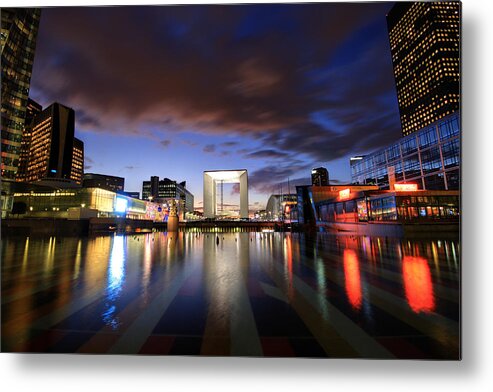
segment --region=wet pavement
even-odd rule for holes
[[[157,232],[148,234],[75,238],[3,238],[2,246],[2,352],[102,353],[237,356],[458,359],[460,355],[460,253],[458,240],[418,240],[341,236],[324,233],[313,235],[294,233],[204,233],[189,232],[170,233]]]

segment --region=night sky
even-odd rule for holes
[[[56,101],[71,107],[76,111],[76,136],[85,142],[85,171],[125,177],[126,191],[141,191],[143,181],[154,175],[187,182],[187,186],[194,195],[196,207],[202,206],[202,174],[203,170],[248,169],[249,175],[251,208],[264,207],[271,192],[279,193],[280,183],[290,179],[292,193],[296,184],[308,184],[311,167],[327,166],[332,182],[350,182],[349,157],[371,151],[398,139],[401,134],[385,16],[393,3],[366,3],[344,4],[223,5],[54,8],[42,10],[30,95],[44,107]],[[239,198],[231,184],[225,195],[226,203],[238,204]]]

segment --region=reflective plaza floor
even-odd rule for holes
[[[156,233],[149,234],[105,236],[85,238],[4,238],[2,242],[2,352],[115,353],[129,354],[304,357],[458,359],[460,355],[460,274],[459,245],[457,240],[416,240],[342,236],[320,233],[312,235],[293,233]]]

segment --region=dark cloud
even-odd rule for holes
[[[163,126],[168,132],[188,129],[217,134],[241,134],[257,140],[270,141],[270,145],[285,152],[304,153],[317,160],[331,161],[354,150],[354,143],[362,152],[400,136],[385,20],[390,3],[237,5],[142,7],[81,7],[45,9],[40,28],[32,87],[46,101],[60,100],[78,110],[78,125],[102,131],[138,133],[142,123]],[[324,121],[314,121],[313,113],[320,114]],[[207,145],[204,152],[214,152],[215,148]],[[223,147],[232,147],[234,142],[224,142]]]
[[[233,141],[230,141],[226,142],[220,143],[220,146],[225,147],[233,147],[239,144],[238,143],[238,142]]]
[[[164,140],[160,141],[160,144],[164,147],[166,148],[167,147],[171,144],[171,140],[165,139],[167,140]]]
[[[101,124],[96,118],[89,114],[84,110],[80,108],[76,110],[76,125],[85,128],[97,128],[101,126]]]
[[[272,159],[281,158],[285,158],[291,155],[288,153],[271,149],[267,149],[265,150],[260,150],[252,152],[245,154],[245,158],[262,158],[269,159],[274,158]]]
[[[281,187],[285,193],[288,193],[288,177],[289,179],[289,188],[291,193],[295,193],[295,185],[308,185],[312,182],[309,177],[303,178],[294,178],[292,177],[296,172],[305,171],[311,166],[304,164],[298,164],[300,165],[272,166],[267,166],[255,171],[249,175],[249,186],[260,193],[265,193],[269,194],[274,193],[280,193]]]
[[[92,168],[93,166],[94,160],[88,156],[84,156],[84,170],[88,170]]]
[[[212,153],[216,151],[216,146],[212,144],[209,144],[205,146],[204,145],[203,152],[208,153]]]
[[[199,143],[188,140],[183,140],[183,142],[182,140],[183,144],[188,145],[194,147],[198,145],[198,144]]]

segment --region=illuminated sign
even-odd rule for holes
[[[124,213],[126,212],[128,204],[128,200],[124,198],[120,197],[117,197],[116,199],[115,208],[115,212]]]
[[[349,198],[350,194],[350,188],[346,188],[348,189],[344,189],[340,191],[339,192],[339,196],[342,200],[343,199]]]
[[[417,191],[418,189],[418,188],[417,184],[394,184],[394,187],[395,191]]]

